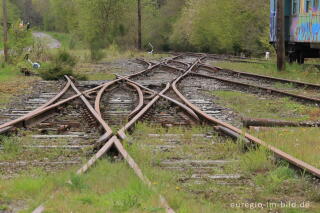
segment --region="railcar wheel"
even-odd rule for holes
[[[297,62],[297,57],[295,53],[293,53],[288,56],[289,62],[290,64],[295,62],[296,60]]]
[[[298,53],[298,58],[297,56],[298,60],[299,65],[300,64],[304,64],[304,60],[305,60],[303,53]]]

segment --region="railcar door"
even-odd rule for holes
[[[272,43],[276,42],[277,24],[277,18],[276,20],[277,14],[277,0],[270,0],[270,42]],[[289,41],[290,35],[290,19],[292,8],[292,1],[299,1],[297,0],[285,0],[285,40],[288,41]]]

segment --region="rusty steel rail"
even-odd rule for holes
[[[84,165],[77,171],[78,176],[79,175],[84,173],[100,158],[114,145],[123,157],[141,180],[150,187],[152,188],[151,182],[149,180],[146,176],[144,176],[141,170],[130,155],[126,151],[117,137],[118,136],[112,136],[113,132],[106,122],[102,119],[99,106],[103,92],[110,86],[125,78],[118,79],[99,86],[100,87],[93,88],[96,90],[91,90],[81,93],[71,81],[71,85],[74,90],[77,94],[77,97],[80,97],[92,114],[96,119],[103,128],[104,126],[105,134],[98,140],[101,142],[108,140],[100,150]],[[86,99],[84,94],[97,90],[100,89],[97,96],[95,103],[95,110],[91,105],[87,99]],[[134,84],[129,82],[128,84],[133,86],[137,91],[139,95],[140,102],[136,108],[130,115],[136,114],[143,105],[143,94],[140,88]],[[161,203],[168,213],[174,213],[174,211],[168,204],[164,197],[160,194],[160,201]],[[42,213],[45,209],[43,204],[36,208],[32,213]],[[160,65],[158,63],[157,65],[153,65],[146,70],[139,72],[139,75],[151,70],[155,67]],[[137,121],[136,117],[141,117],[137,114],[132,120]],[[131,76],[135,76],[138,74],[134,74],[126,77],[126,79]],[[155,98],[160,96],[158,94]],[[70,80],[67,76],[66,79]],[[142,104],[141,102],[142,97]]]
[[[117,136],[112,136],[98,152],[84,165],[80,168],[77,172],[78,175],[82,174],[88,171],[89,168],[100,158],[109,151],[112,146],[114,145],[119,152],[127,162],[129,166],[133,169],[137,176],[146,184],[152,189],[152,185],[150,181],[142,172],[138,165],[124,148]],[[81,98],[85,104],[90,110],[91,112],[96,118],[99,122],[101,126],[109,128],[103,128],[106,130],[106,134],[112,135],[113,134],[112,130],[111,130],[108,125],[94,109],[91,105],[85,98],[83,94],[77,89],[73,83],[71,83],[71,85],[76,92]],[[165,209],[167,213],[173,213],[175,212],[169,205],[165,198],[161,195],[159,196],[161,204]],[[45,209],[44,204],[42,204],[34,210],[33,213],[42,213]]]
[[[71,80],[69,79],[63,89],[55,96],[45,104],[21,117],[12,121],[6,123],[2,125],[0,125],[0,133],[2,134],[8,131],[20,123],[24,122],[24,121],[33,117],[33,115],[37,114],[37,113],[46,108],[61,98],[69,89],[71,85]]]
[[[112,130],[104,121],[101,117],[95,110],[91,105],[90,103],[85,97],[77,88],[74,84],[75,83],[71,82],[71,85],[73,89],[76,93],[78,95],[89,110],[90,112],[103,128],[106,133],[104,134],[109,134],[111,137],[112,133]],[[64,77],[69,81],[71,79],[67,76]]]
[[[194,119],[199,121],[200,120],[198,116],[188,107],[180,102],[174,99],[167,96],[160,92],[159,94],[155,91],[148,88],[136,82],[124,77],[122,77],[119,75],[116,76],[120,77],[125,80],[143,89],[155,93],[153,94],[157,94],[161,97],[171,102],[185,110],[188,114],[192,116]]]
[[[102,88],[101,89],[97,94],[97,96],[95,100],[95,110],[98,114],[100,117],[101,115],[100,105],[102,96],[105,91],[114,84],[118,82],[111,82],[107,84]],[[129,117],[137,113],[143,106],[144,101],[143,98],[143,93],[140,87],[136,86],[136,85],[131,83],[127,83],[127,84],[135,89],[138,94],[139,100],[139,102],[135,109],[130,113]],[[121,80],[120,78],[119,80]]]
[[[172,86],[175,92],[180,98],[183,102],[191,108],[199,115],[204,119],[216,125],[219,125],[232,131],[240,135],[241,135],[248,140],[253,143],[265,147],[272,152],[277,156],[283,159],[299,168],[308,172],[316,177],[320,178],[320,170],[317,168],[309,164],[290,155],[275,147],[270,145],[263,141],[227,123],[221,121],[207,114],[201,110],[196,106],[190,102],[187,98],[183,96],[181,92],[178,90],[177,85],[180,81],[188,75],[193,74],[192,71],[192,66],[186,73],[175,81],[173,82]]]
[[[314,84],[306,82],[299,81],[286,79],[273,77],[269,76],[256,74],[252,73],[237,71],[229,69],[225,69],[217,66],[212,66],[205,64],[201,64],[201,67],[203,67],[215,73],[216,72],[229,72],[235,74],[240,77],[241,76],[251,77],[258,78],[266,80],[275,81],[283,83],[293,84],[300,87],[312,89],[310,88],[319,89],[320,89],[320,85],[318,84]]]
[[[320,103],[320,99],[306,96],[294,94],[294,93],[287,92],[276,89],[266,87],[250,84],[228,79],[220,77],[202,74],[201,74],[194,72],[190,72],[191,75],[198,76],[206,78],[214,79],[220,81],[228,83],[242,86],[250,88],[254,88],[266,91],[272,93],[274,93],[282,95],[287,96],[301,100],[314,103]]]
[[[171,85],[169,82],[167,85],[160,93],[158,93],[135,82],[125,77],[117,76],[121,78],[119,79],[124,79],[130,83],[142,88],[150,92],[155,93],[155,97],[142,109],[126,124],[118,131],[116,135],[109,139],[101,149],[84,165],[77,171],[77,174],[81,174],[84,173],[100,158],[114,145],[115,145],[120,154],[123,156],[130,166],[141,180],[149,186],[151,187],[150,181],[143,175],[141,170],[124,148],[118,138],[118,135],[122,141],[127,137],[125,133],[128,129],[132,127],[161,97],[167,98],[177,104],[179,102],[175,100],[163,95],[170,89]],[[101,98],[107,87],[113,84],[108,84],[103,87],[99,92],[95,101],[96,109],[100,110],[100,104]],[[175,211],[171,208],[170,208],[166,200],[160,194],[160,199],[162,204],[165,208],[167,213],[172,213]],[[183,104],[178,105],[184,109]]]
[[[114,80],[114,81],[103,84],[91,89],[84,91],[80,94],[75,95],[65,99],[58,102],[57,101],[70,89],[71,85],[71,80],[69,79],[62,91],[58,93],[55,97],[42,106],[31,112],[12,121],[10,121],[4,124],[0,125],[0,133],[3,134],[11,130],[12,128],[17,127],[25,126],[25,122],[36,117],[65,104],[79,97],[83,94],[85,96],[102,88],[107,84],[116,82],[122,80],[120,79]],[[159,66],[164,62],[161,62],[157,64],[149,64],[148,68],[139,72],[126,76],[124,77],[133,77],[138,76],[150,71]],[[180,56],[176,56],[171,59],[174,59]]]
[[[141,111],[137,114],[126,124],[117,132],[118,136],[123,140],[127,137],[125,133],[128,129],[132,127],[145,113],[159,100],[161,95],[162,95],[170,89],[170,83],[168,83],[166,87],[151,100]]]
[[[78,174],[83,173],[89,169],[91,165],[111,148],[112,145],[115,145],[119,152],[124,158],[132,168],[141,180],[146,183],[150,186],[150,181],[142,174],[141,170],[122,146],[122,145],[115,135],[112,137],[113,132],[106,122],[102,119],[100,114],[92,107],[90,103],[85,97],[99,89],[101,89],[99,94],[100,99],[103,92],[108,86],[114,84],[122,79],[119,79],[99,86],[81,93],[70,79],[70,78],[66,76],[68,83],[68,88],[62,91],[60,97],[68,90],[70,85],[77,94],[73,96],[54,104],[55,100],[48,103],[42,108],[35,111],[27,116],[20,118],[20,120],[16,121],[18,123],[30,119],[75,99],[79,97],[83,102],[99,124],[102,126],[105,132],[103,136],[97,142],[102,142],[107,140],[111,137],[109,140],[82,168],[78,170]],[[138,112],[143,105],[143,101],[141,104],[141,99],[143,99],[143,95],[140,88],[134,84],[128,82],[129,86],[130,84],[138,91],[140,102],[136,108],[131,114],[132,115]],[[131,75],[125,77],[127,78],[137,76],[149,71],[150,71],[160,65],[163,62],[156,64],[148,63],[148,67],[147,69]],[[160,197],[161,203],[165,208],[167,212],[171,213],[175,212],[169,206],[165,199],[161,195]],[[37,213],[42,213],[45,209],[43,204],[37,208],[32,212]],[[1,131],[7,130],[7,128],[11,123],[7,123]]]
[[[108,152],[113,145],[140,179],[140,180],[153,189],[151,182],[142,172],[139,166],[124,148],[121,141],[127,138],[126,131],[133,127],[151,107],[155,105],[160,98],[164,98],[178,106],[190,115],[194,119],[200,122],[200,118],[207,122],[215,124],[214,130],[223,129],[225,133],[237,137],[243,136],[248,141],[265,147],[281,158],[286,160],[292,164],[311,173],[320,179],[320,170],[280,150],[249,134],[243,132],[239,129],[227,123],[221,121],[212,117],[201,110],[193,104],[178,90],[177,85],[183,79],[189,75],[207,77],[206,75],[199,74],[193,71],[202,66],[201,60],[207,57],[205,54],[196,54],[197,60],[191,64],[181,62],[181,64],[187,65],[187,69],[176,68],[169,65],[170,61],[175,62],[175,60],[185,55],[179,55],[171,59],[156,64],[142,60],[149,68],[131,75],[125,76],[117,75],[117,79],[81,93],[67,75],[66,78],[70,84],[68,88],[72,88],[77,94],[64,100],[54,103],[54,101],[38,111],[31,116],[36,116],[68,102],[76,98],[80,98],[90,112],[94,117],[98,123],[103,129],[103,134],[98,141],[98,143],[104,143],[101,149],[84,164],[76,173],[80,175],[88,171],[95,162]],[[108,88],[119,83],[124,83],[134,88],[139,97],[139,102],[133,111],[129,115],[130,120],[121,128],[115,133],[102,118],[100,107],[102,96],[106,93]],[[150,72],[155,68],[161,66],[167,66],[182,73],[171,82],[168,82],[166,86],[161,92],[157,92],[130,79],[130,78],[141,75],[145,73]],[[168,213],[174,213],[174,211],[162,195],[160,195],[160,200],[162,205]],[[93,92],[97,92],[94,107],[91,104],[85,97]],[[183,103],[175,99],[165,95],[171,88]],[[144,107],[144,92],[151,95],[145,98],[152,99]],[[40,213],[44,211],[44,206],[42,203],[33,213]],[[214,78],[209,75],[208,78]],[[269,92],[271,90],[267,88]]]

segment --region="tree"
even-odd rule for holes
[[[141,27],[142,27],[141,24],[142,26],[141,20],[142,16],[141,18],[141,0],[137,0],[137,7],[138,23],[138,36],[137,47],[140,51],[141,50],[142,40],[142,34],[141,30],[142,32]]]
[[[9,60],[8,51],[8,27],[7,22],[8,24],[7,11],[7,1],[5,0],[2,1],[3,13],[3,41],[4,51],[5,61],[7,64]]]

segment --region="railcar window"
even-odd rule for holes
[[[319,10],[319,0],[314,0],[314,4],[313,8],[316,10]]]
[[[276,12],[277,4],[276,0],[272,0],[272,5],[273,3],[272,8],[272,12],[276,13],[274,12]]]
[[[292,15],[296,15],[297,14],[299,9],[298,6],[298,0],[293,0],[292,3]]]
[[[305,3],[305,12],[308,13],[311,9],[312,11],[311,5],[312,7],[311,2],[311,0],[306,0]]]

